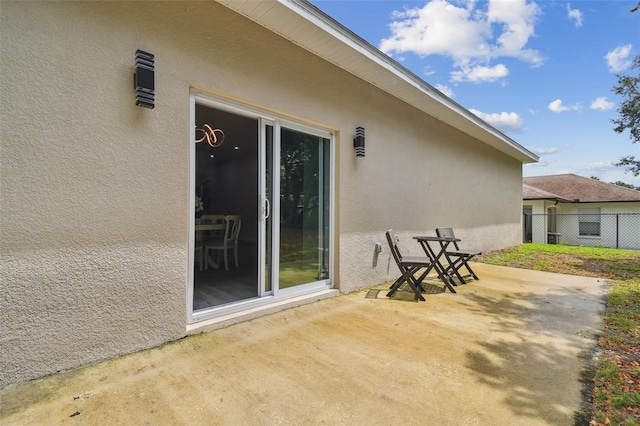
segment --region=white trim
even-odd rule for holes
[[[265,265],[266,267],[266,235],[267,213],[272,217],[271,208],[267,211],[267,194],[263,192],[268,190],[266,183],[266,171],[269,166],[267,163],[267,135],[266,130],[267,126],[275,127],[273,121],[265,118],[258,118],[259,134],[259,165],[260,169],[258,174],[259,182],[258,194],[259,218],[259,232],[258,261],[259,269],[258,273],[259,285],[258,297],[265,297],[273,294],[273,288],[267,291],[265,288],[266,280]]]
[[[538,156],[442,93],[422,79],[307,1],[301,0],[281,0],[270,2],[251,2],[231,0],[216,0],[220,3],[319,57],[362,79],[372,85],[484,143],[524,163],[530,163],[538,161]]]
[[[188,246],[187,269],[187,283],[186,316],[187,324],[192,322],[193,316],[194,280],[195,222],[195,218],[193,206],[195,206],[195,178],[196,150],[195,143],[191,143],[195,140],[195,110],[196,96],[192,91],[189,97],[189,139],[188,143],[189,149],[189,194],[188,223]]]
[[[273,131],[272,176],[272,200],[274,201],[271,207],[271,213],[273,218],[278,218],[276,222],[272,222],[271,247],[271,290],[275,297],[279,297],[280,290],[278,285],[273,285],[279,282],[280,266],[280,228],[279,224],[280,212],[280,201],[279,196],[280,192],[281,142],[281,126],[279,120],[275,120]]]
[[[233,311],[210,318],[201,320],[187,325],[187,334],[194,334],[224,327],[243,321],[245,321],[281,310],[314,302],[339,295],[339,291],[335,289],[324,289],[319,291],[311,292],[294,297],[280,298],[270,297],[258,299],[264,303],[249,306],[245,305],[242,310]]]
[[[280,135],[282,127],[329,139],[330,189],[330,206],[329,225],[330,239],[329,274],[327,279],[299,285],[281,290],[274,283],[279,282],[279,269],[272,266],[270,278],[272,283],[270,292],[264,292],[264,269],[265,251],[259,247],[260,257],[258,276],[260,286],[257,297],[197,311],[193,311],[194,265],[194,239],[195,221],[192,207],[189,208],[189,234],[187,292],[187,329],[199,329],[195,324],[203,321],[214,322],[216,318],[242,312],[266,305],[277,303],[301,296],[331,290],[333,281],[335,218],[335,166],[336,148],[335,133],[326,126],[315,127],[303,119],[297,121],[289,116],[283,117],[252,105],[245,105],[238,101],[224,98],[200,89],[191,87],[190,92],[190,141],[195,140],[195,111],[196,103],[258,120],[259,155],[262,169],[266,166],[266,157],[261,143],[267,139],[264,133],[265,124],[273,126],[273,162],[272,180],[273,190],[272,199],[280,190]],[[189,179],[190,193],[189,198],[191,207],[195,204],[195,144],[190,143],[190,175]],[[271,265],[279,265],[279,226],[273,223],[272,230]],[[264,169],[259,172],[259,206],[263,205],[262,199],[265,182]],[[271,216],[277,218],[280,214],[280,202],[271,202]],[[260,214],[259,239],[266,237],[264,216]]]
[[[193,319],[189,324],[216,318],[222,316],[237,313],[267,305],[281,302],[293,298],[310,294],[314,294],[332,289],[327,282],[329,280],[325,280],[305,285],[297,286],[281,290],[275,295],[270,295],[243,300],[223,305],[203,309],[193,313]]]

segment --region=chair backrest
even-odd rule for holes
[[[447,238],[456,238],[454,234],[453,228],[449,227],[442,227],[440,228],[436,228],[436,233],[438,237]],[[458,243],[454,241],[453,243],[457,251],[459,248]]]
[[[386,231],[386,236],[390,249],[395,261],[399,264],[402,260],[402,256],[399,250],[397,242],[397,239],[393,230],[389,229],[390,230]]]
[[[241,215],[225,215],[224,218],[226,225],[225,240],[232,240],[237,243],[238,238],[241,226]]]
[[[223,223],[225,219],[225,215],[202,215],[201,218],[204,224],[210,224]]]

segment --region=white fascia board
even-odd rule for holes
[[[230,0],[218,0],[219,2],[318,56],[445,123],[524,163],[538,162],[538,156],[528,150],[448,97],[384,53],[305,0],[246,1]],[[297,15],[306,23],[310,23],[321,32],[316,36],[306,40],[296,34],[291,20]],[[344,55],[332,54],[326,48],[326,42],[320,39],[321,34],[329,35],[336,43],[336,52],[345,46],[364,60],[354,60],[352,55],[349,61],[344,61]],[[287,19],[275,20],[270,18],[273,14],[275,8],[285,8],[294,15],[287,14]]]

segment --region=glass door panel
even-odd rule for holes
[[[194,97],[192,105],[192,143],[191,147],[193,216],[190,254],[193,262],[189,290],[191,298],[190,317],[193,321],[268,303],[269,297],[284,298],[329,285],[331,196],[331,134],[288,121],[285,128],[278,119],[264,117],[253,111]],[[240,216],[240,230],[236,248],[224,248],[225,216]]]
[[[257,119],[218,109],[204,104],[195,103],[195,197],[194,217],[193,311],[197,311],[230,304],[259,296],[259,195],[259,123]],[[234,225],[233,216],[240,230],[237,236],[231,234]]]
[[[272,268],[273,266],[272,250],[273,238],[273,213],[272,209],[273,203],[273,199],[272,194],[274,193],[272,176],[274,152],[274,130],[273,126],[268,124],[264,126],[264,153],[265,161],[264,186],[263,215],[265,223],[263,251],[264,251],[264,274],[263,295],[270,294],[273,288],[272,284],[273,274]]]
[[[329,252],[329,191],[330,187],[329,170],[329,139],[287,128],[282,128],[280,134],[280,189],[279,269],[279,289],[283,289],[323,280],[328,278]]]

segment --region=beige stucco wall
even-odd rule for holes
[[[452,226],[466,246],[486,250],[520,243],[521,191],[521,166],[512,160],[429,118],[423,117],[399,103],[392,109],[399,114],[390,119],[384,112],[371,107],[365,114],[367,118],[367,156],[363,159],[354,160],[355,166],[341,168],[341,200],[350,200],[340,206],[341,224],[349,224],[341,227],[341,289],[357,288],[360,284],[395,279],[397,272],[394,264],[387,272],[389,254],[384,235],[385,230],[392,227],[400,237],[405,250],[410,253],[420,254],[419,248],[411,238],[415,235],[433,235],[437,226]],[[375,242],[382,242],[384,250],[377,259],[377,267],[373,267]],[[345,155],[345,161],[352,162],[351,155]]]
[[[334,280],[343,292],[396,278],[394,270],[387,274],[387,246],[374,266],[374,242],[384,242],[384,230],[394,228],[412,252],[418,248],[409,239],[414,234],[433,233],[436,226],[453,226],[467,245],[487,249],[521,243],[521,164],[422,113],[214,3],[151,2],[1,2],[1,56],[0,102],[2,157],[2,269],[0,387],[151,346],[185,335],[187,302],[189,194],[189,86],[193,84],[337,129],[336,164],[336,256]],[[135,107],[132,77],[136,48],[156,54],[156,107],[152,110]],[[356,159],[351,145],[355,126],[366,127],[366,157]]]

